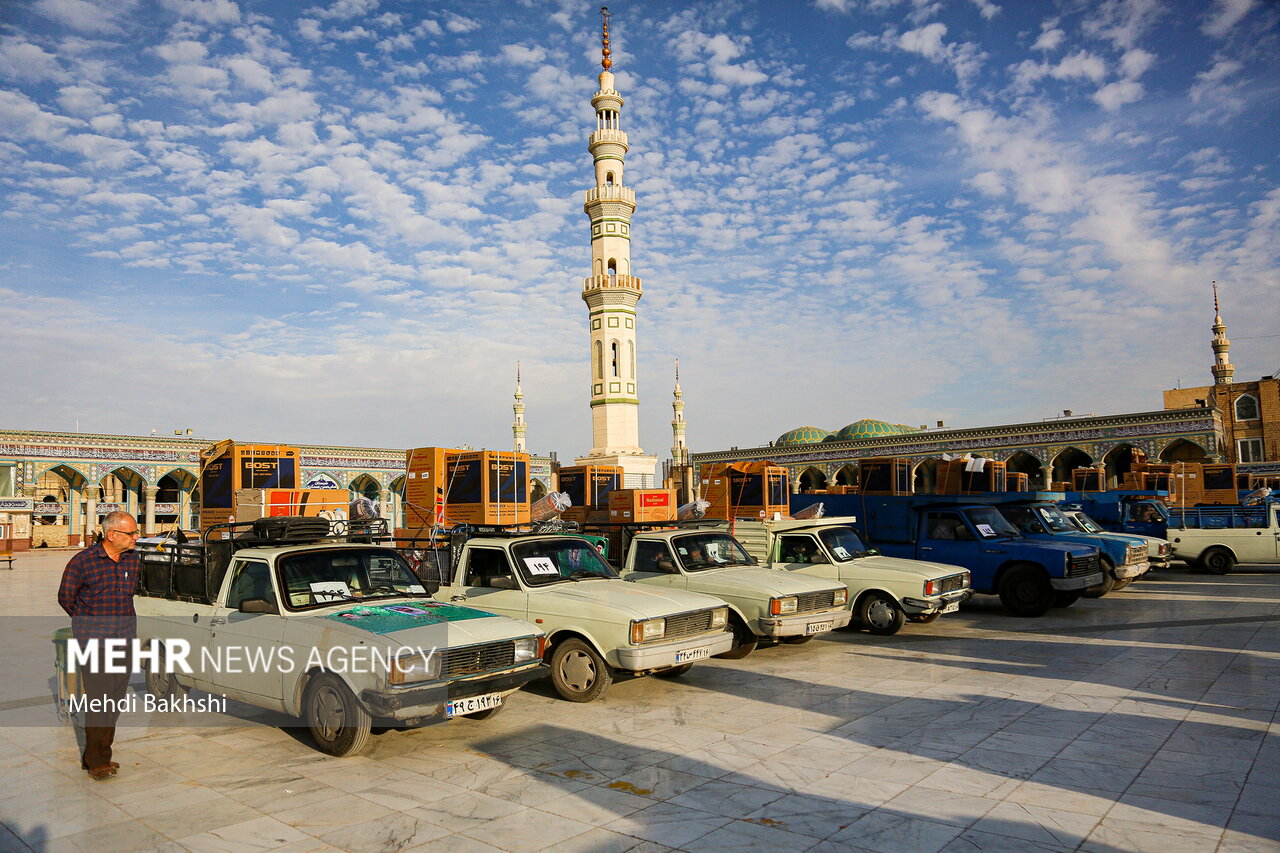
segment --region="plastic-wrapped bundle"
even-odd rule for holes
[[[360,496],[351,501],[349,508],[349,517],[354,520],[374,519],[380,517],[379,507],[377,503],[367,496]]]
[[[818,519],[823,517],[824,513],[824,504],[821,502],[817,502],[805,508],[792,513],[792,519]]]
[[[571,500],[566,492],[551,492],[531,505],[530,510],[530,518],[533,523],[543,522],[558,515],[572,505]]]
[[[683,521],[699,519],[704,517],[708,508],[710,507],[710,503],[705,500],[698,499],[687,503],[678,507],[677,512],[677,519]]]

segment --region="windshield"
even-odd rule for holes
[[[845,562],[864,555],[868,550],[851,527],[833,527],[820,530],[819,537],[821,541],[837,562]]]
[[[676,537],[673,542],[678,558],[686,571],[696,571],[719,568],[736,565],[752,565],[751,559],[739,543],[729,535],[721,533],[700,533]]]
[[[1157,502],[1141,502],[1128,505],[1129,519],[1136,522],[1155,523],[1168,521],[1168,513],[1163,503]]]
[[[1098,524],[1082,511],[1074,511],[1069,514],[1070,518],[1075,521],[1078,527],[1085,532],[1092,533],[1100,533],[1105,532]]]
[[[999,513],[1013,526],[1024,535],[1041,535],[1047,532],[1040,517],[1028,506],[1002,506]]]
[[[1040,506],[1036,508],[1040,516],[1051,532],[1058,533],[1076,532],[1076,528],[1057,506]]]
[[[525,583],[531,586],[539,586],[565,581],[577,581],[601,578],[618,578],[617,573],[606,563],[597,550],[589,541],[574,537],[554,537],[512,544],[511,550],[517,569]]]
[[[406,596],[427,596],[427,591],[397,552],[387,549],[345,549],[313,550],[283,556],[277,561],[279,577],[289,609],[303,609],[353,601]]]
[[[1018,530],[995,509],[990,507],[971,508],[965,511],[967,516],[981,537],[985,539],[1019,537]]]

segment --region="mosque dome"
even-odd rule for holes
[[[813,426],[803,426],[789,431],[783,434],[774,442],[775,446],[788,446],[818,443],[832,435],[829,431]]]
[[[861,419],[845,426],[837,432],[830,435],[827,441],[848,441],[898,435],[916,431],[914,428],[900,424],[894,424],[872,419]]]

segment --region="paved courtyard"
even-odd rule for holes
[[[745,660],[701,663],[683,678],[619,681],[602,701],[582,706],[559,700],[540,682],[515,695],[506,711],[487,722],[468,720],[377,736],[368,755],[338,760],[314,751],[303,733],[263,727],[121,730],[117,739],[118,778],[95,784],[79,768],[74,728],[0,728],[0,850],[226,850],[647,851],[1099,851],[1278,851],[1280,843],[1280,571],[1245,568],[1225,577],[1191,574],[1179,566],[1119,593],[1030,620],[1007,617],[986,597],[930,625],[909,625],[895,638],[843,631],[800,646],[763,647]],[[0,617],[55,612],[54,592],[69,551],[18,555],[13,572],[0,570]]]

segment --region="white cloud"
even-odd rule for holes
[[[56,57],[37,45],[18,38],[6,37],[0,40],[0,76],[23,81],[38,82],[48,80],[55,81],[66,80],[68,76],[59,63]]]
[[[231,0],[162,0],[162,5],[183,19],[198,21],[209,25],[232,24],[240,22],[241,18],[240,10],[237,4]]]
[[[1065,31],[1056,27],[1052,27],[1043,30],[1031,47],[1034,50],[1051,51],[1057,49],[1061,44],[1065,36]]]
[[[1142,84],[1132,80],[1122,80],[1110,83],[1099,89],[1093,96],[1093,100],[1105,109],[1112,112],[1116,111],[1125,104],[1135,102],[1141,99],[1144,90]]]
[[[86,0],[37,0],[32,7],[36,12],[78,31],[96,34],[121,32],[120,19],[132,12],[137,5],[137,0],[101,0],[97,3]]]
[[[1222,38],[1244,17],[1257,5],[1256,0],[1214,0],[1213,8],[1201,28],[1204,33],[1216,38]]]
[[[977,8],[982,18],[989,20],[996,16],[1000,11],[1000,7],[996,5],[988,0],[970,0]]]

